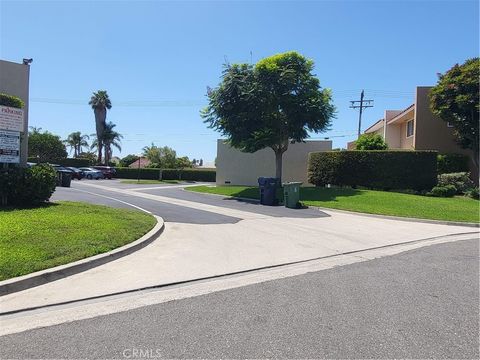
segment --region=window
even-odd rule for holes
[[[408,137],[413,136],[414,130],[414,120],[411,120],[407,122],[406,131],[406,136]]]

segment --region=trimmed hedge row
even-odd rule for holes
[[[92,165],[91,161],[89,159],[81,158],[66,158],[59,161],[58,164],[67,167],[88,167]],[[38,163],[37,158],[33,157],[29,157],[26,161],[33,163]]]
[[[437,184],[437,152],[433,151],[359,151],[318,152],[309,154],[308,169],[308,182],[318,186],[324,186],[328,184],[342,186],[361,186],[369,188],[387,190],[396,189],[429,190]]]
[[[175,180],[198,181],[215,182],[216,178],[216,170],[190,169],[168,169],[146,168],[142,168],[138,169],[134,168],[128,168],[116,167],[116,178],[133,179],[137,179],[139,173],[140,171],[140,179],[151,180]]]

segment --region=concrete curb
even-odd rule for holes
[[[480,223],[462,222],[448,221],[442,220],[424,219],[418,218],[402,217],[390,215],[371,214],[369,213],[359,212],[337,209],[335,209],[317,206],[309,206],[307,207],[325,211],[343,213],[385,219],[396,220],[410,222],[426,223],[442,225],[458,226],[473,227],[480,228]],[[257,199],[250,199],[248,198],[231,196],[219,194],[197,192],[188,190],[183,191],[189,191],[195,193],[201,194],[218,196],[226,198],[232,198],[237,199],[242,201],[258,203],[260,201]]]
[[[128,244],[105,253],[93,256],[67,264],[43,270],[22,276],[6,280],[0,282],[0,296],[6,295],[31,288],[69,276],[79,273],[104,264],[115,260],[137,251],[146,246],[156,239],[164,231],[164,222],[163,218],[152,214],[157,219],[157,224],[147,233],[140,238]]]

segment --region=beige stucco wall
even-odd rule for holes
[[[400,135],[400,148],[403,149],[408,150],[412,150],[414,149],[415,129],[415,122],[417,121],[414,121],[414,135],[407,137],[407,121],[403,122],[398,126]]]
[[[216,182],[219,186],[228,183],[232,185],[246,185],[253,186],[258,185],[257,179],[262,176],[267,177],[275,177],[275,158],[273,150],[268,148],[252,153],[244,153],[225,144],[220,138],[217,142],[217,167]],[[300,181],[307,185],[307,166],[308,156],[309,152],[326,151],[332,150],[332,141],[327,141],[307,141],[303,143],[290,144],[288,149],[283,156],[283,162],[282,181]]]
[[[28,133],[28,121],[29,99],[29,73],[30,67],[26,65],[0,60],[0,92],[19,97],[25,102],[24,113],[24,125],[25,133]],[[21,146],[21,164],[26,164],[27,154],[28,149],[27,136],[23,136]]]
[[[428,94],[431,88],[432,87],[417,87],[416,92],[416,119],[420,120],[415,122],[416,124],[415,129],[416,133],[415,146],[416,150],[436,150],[442,153],[458,153],[469,154],[469,151],[463,149],[456,143],[454,135],[453,128],[448,127],[446,122],[435,116],[430,110]]]

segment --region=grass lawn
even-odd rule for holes
[[[441,220],[468,222],[479,222],[480,201],[461,196],[450,198],[440,198],[381,191],[351,189],[347,188],[325,188],[303,187],[300,193],[300,200],[306,205],[368,213],[406,217]],[[198,186],[186,188],[186,190],[200,192],[255,199],[259,199],[259,192],[257,187],[232,186],[221,186],[215,187]],[[280,199],[283,193],[279,192]]]
[[[74,202],[58,202],[31,209],[0,209],[0,280],[3,280],[60,265],[109,251],[136,240],[153,228],[156,223],[155,217],[143,212]]]
[[[127,184],[177,184],[180,182],[177,180],[138,180],[121,180],[120,183]]]

